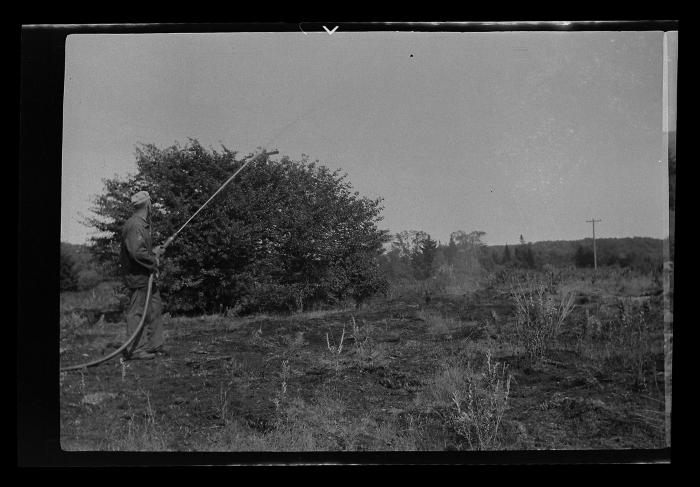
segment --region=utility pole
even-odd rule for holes
[[[597,270],[597,255],[596,251],[595,230],[595,224],[596,222],[600,222],[602,220],[591,219],[593,220],[588,220],[585,222],[591,222],[592,224],[593,236],[593,242],[594,262],[594,270]]]

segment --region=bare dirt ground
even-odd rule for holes
[[[642,381],[633,370],[620,364],[592,334],[582,338],[577,332],[586,310],[600,310],[607,300],[596,295],[580,298],[555,347],[544,361],[530,363],[510,337],[514,310],[509,295],[492,287],[462,296],[434,297],[427,305],[422,298],[375,302],[363,309],[312,312],[286,316],[167,318],[165,326],[168,355],[154,360],[120,363],[118,358],[94,368],[61,374],[61,434],[63,450],[233,451],[238,450],[346,451],[351,450],[461,450],[475,447],[454,426],[454,406],[437,394],[447,370],[485,364],[487,349],[512,375],[505,413],[490,448],[523,450],[540,449],[611,449],[664,447],[663,323],[660,297],[651,299],[653,352]],[[108,352],[125,338],[125,324],[103,321],[95,325],[63,321],[61,364],[75,364]]]

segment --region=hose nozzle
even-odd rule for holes
[[[163,250],[167,249],[167,248],[173,241],[174,240],[174,236],[170,236],[165,242],[162,246]]]

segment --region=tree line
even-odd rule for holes
[[[461,230],[453,231],[447,243],[436,242],[428,233],[418,230],[408,230],[395,234],[389,248],[380,258],[381,267],[389,280],[405,279],[410,278],[422,280],[432,277],[442,269],[449,268],[452,273],[467,275],[475,275],[485,271],[491,271],[500,266],[536,269],[537,263],[531,243],[526,243],[521,235],[520,244],[512,247],[506,246],[500,251],[485,244],[483,240],[486,233],[480,230],[468,232]]]
[[[462,230],[452,232],[447,243],[436,242],[428,233],[418,230],[410,230],[395,234],[390,246],[380,258],[381,268],[391,281],[410,278],[422,280],[435,276],[441,268],[448,267],[455,273],[472,275],[501,268],[541,269],[545,266],[586,268],[594,266],[593,240],[526,242],[522,234],[517,244],[488,246],[482,242],[486,232],[479,231],[466,232]],[[647,273],[660,271],[663,264],[664,240],[642,237],[627,238],[605,238],[596,240],[597,266],[615,266]]]

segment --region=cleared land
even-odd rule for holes
[[[433,295],[428,303],[420,289],[407,289],[359,309],[329,310],[286,315],[178,317],[166,319],[166,343],[170,355],[155,360],[121,363],[117,359],[95,368],[61,374],[61,437],[64,450],[249,451],[351,451],[366,450],[575,449],[664,448],[663,304],[659,283],[646,276],[609,273],[593,282],[588,272],[554,278],[538,275],[536,280],[522,281],[527,290],[545,284],[549,302],[559,306],[570,293],[573,307],[549,342],[543,356],[530,360],[522,332],[523,316],[517,313],[510,280],[497,278],[482,282],[478,289],[466,293]],[[111,351],[125,338],[125,323],[90,319],[85,309],[118,307],[119,299],[106,284],[93,293],[64,293],[61,306],[61,363],[78,363]]]

